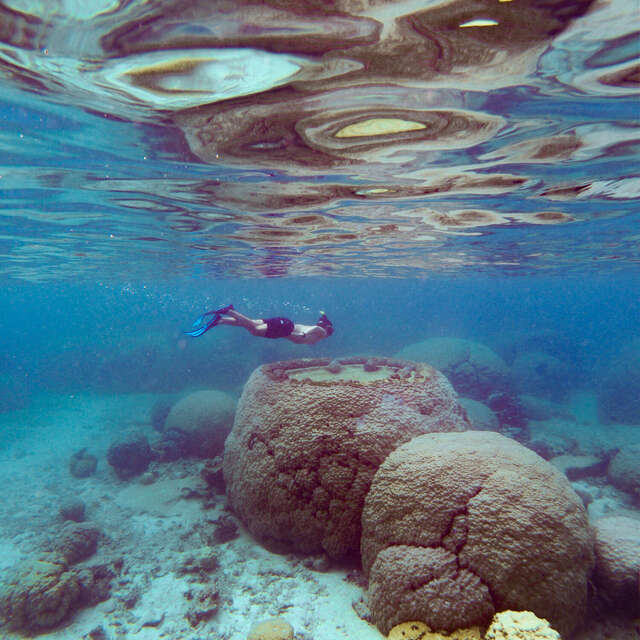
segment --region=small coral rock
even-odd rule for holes
[[[640,580],[640,520],[622,516],[602,518],[595,523],[596,541],[595,547],[596,559],[595,581],[601,596],[611,608],[620,609],[636,616],[640,615]]]
[[[212,489],[220,493],[224,493],[225,489],[222,458],[223,457],[219,456],[211,460],[207,460],[200,472],[201,477],[205,482],[208,488]]]
[[[549,462],[565,474],[569,480],[574,481],[590,477],[602,476],[606,474],[607,468],[607,463],[606,459],[590,456],[561,455],[553,458]]]
[[[436,433],[419,436],[394,450],[377,470],[363,509],[362,557],[364,570],[369,574],[369,602],[375,624],[385,633],[402,620],[420,619],[434,628],[447,630],[488,623],[496,608],[530,609],[550,620],[561,632],[569,634],[585,616],[588,580],[593,567],[593,539],[583,504],[563,475],[539,456],[512,440],[492,432],[469,431],[465,433]]]
[[[204,587],[188,591],[185,595],[193,604],[188,610],[185,616],[191,626],[195,628],[202,622],[208,621],[215,616],[218,612],[220,604],[220,594],[216,583],[215,582]]]
[[[255,624],[251,629],[246,640],[293,640],[294,636],[294,631],[292,627],[288,622],[281,618],[274,618]]]
[[[208,580],[208,574],[215,572],[219,565],[217,556],[212,548],[207,546],[189,552],[185,552],[180,555],[177,566],[177,574],[182,575],[191,574],[202,580]]]
[[[0,589],[0,614],[11,629],[38,632],[55,627],[67,617],[79,604],[81,589],[76,573],[69,571],[63,558],[56,554],[43,554],[38,557],[24,561],[4,583]]]
[[[628,445],[616,453],[614,457],[611,461],[607,473],[609,482],[621,490],[634,494],[640,498],[640,445]]]
[[[74,569],[78,578],[81,590],[81,602],[83,606],[92,606],[109,598],[111,594],[111,582],[115,576],[114,569],[116,569],[116,565],[99,564],[86,567],[78,568]]]
[[[376,468],[395,447],[416,435],[432,431],[461,431],[471,427],[446,378],[430,366],[402,361],[377,359],[380,368],[370,373],[364,370],[365,358],[342,359],[343,368],[337,375],[327,372],[327,359],[280,362],[258,368],[247,382],[239,404],[233,429],[225,444],[224,473],[229,503],[253,534],[274,548],[290,548],[307,553],[326,552],[329,557],[336,558],[358,553],[362,504]],[[400,370],[406,370],[407,377],[400,377]]]
[[[227,514],[224,514],[214,521],[213,536],[214,541],[220,545],[235,539],[239,536],[239,528],[237,523],[231,515]]]
[[[83,640],[109,640],[109,638],[103,627],[100,626],[93,629],[87,634],[83,636]]]
[[[72,454],[69,464],[69,471],[74,477],[81,478],[87,477],[95,473],[97,466],[97,457],[86,452],[86,447]]]
[[[560,634],[552,628],[547,620],[538,618],[536,615],[529,611],[504,611],[495,615],[490,626],[485,635],[485,640],[561,640]]]
[[[69,523],[63,527],[59,536],[53,543],[53,550],[61,555],[67,563],[72,564],[85,560],[92,556],[97,550],[97,545],[100,534],[99,529],[90,523]]]
[[[231,429],[233,423],[236,403],[234,397],[227,393],[216,390],[203,390],[189,394],[174,405],[167,416],[164,424],[165,432],[178,431],[183,437],[183,444],[185,455],[207,458],[212,458],[222,454],[225,440]]]
[[[65,502],[60,506],[59,513],[63,520],[68,520],[76,522],[82,522],[85,517],[85,504],[80,500],[70,500]]]
[[[145,472],[147,469],[152,459],[152,454],[151,449],[146,438],[141,436],[119,443],[112,444],[108,451],[107,458],[108,463],[112,466],[117,476],[123,480],[129,479]]]

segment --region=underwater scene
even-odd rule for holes
[[[95,640],[640,640],[640,6],[634,0],[10,0],[0,3],[0,525],[0,639]]]

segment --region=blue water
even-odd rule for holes
[[[588,278],[494,277],[474,276],[455,278],[369,280],[342,278],[320,278],[251,280],[193,278],[116,284],[10,283],[2,290],[2,370],[10,390],[22,389],[26,397],[41,390],[76,391],[84,389],[109,391],[156,392],[177,391],[212,383],[228,388],[237,388],[259,362],[290,357],[341,356],[347,353],[392,356],[403,346],[434,336],[461,337],[483,342],[509,358],[507,343],[552,333],[558,338],[544,349],[568,364],[574,372],[577,387],[596,391],[610,361],[636,335],[640,306],[638,277],[632,273],[618,273],[615,279],[601,275]],[[231,327],[215,327],[199,340],[187,339],[181,334],[201,312],[231,302],[252,317],[287,315],[303,323],[314,323],[320,310],[324,310],[336,326],[332,338],[312,346],[295,346],[285,341],[248,341],[245,332]],[[139,361],[141,348],[147,356]]]
[[[566,425],[567,453],[612,457],[620,448],[622,428],[630,446],[640,443],[640,276],[640,101],[637,2],[549,2],[358,3],[142,2],[11,1],[0,5],[0,452],[16,462],[39,436],[29,421],[59,400],[77,397],[176,397],[195,389],[216,388],[238,397],[248,377],[260,364],[300,357],[393,356],[402,348],[431,338],[454,337],[485,345],[506,362],[513,397],[533,396],[576,412]],[[240,329],[220,325],[196,340],[183,334],[202,312],[229,304],[252,318],[283,316],[312,325],[322,310],[331,318],[336,333],[312,346],[255,338]],[[560,394],[516,380],[514,364],[520,355],[543,353],[564,368]],[[592,506],[593,517],[620,509],[638,518],[638,496],[609,488],[603,476],[592,484],[616,507]],[[72,451],[87,445],[60,417],[60,441]],[[495,20],[489,27],[463,26],[478,16]]]

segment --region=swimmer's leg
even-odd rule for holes
[[[219,323],[220,324],[231,326],[238,326],[245,329],[255,336],[264,336],[267,329],[267,326],[262,319],[252,319],[231,308],[220,318]]]

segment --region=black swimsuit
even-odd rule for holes
[[[294,324],[290,319],[282,317],[274,317],[263,319],[263,322],[267,325],[267,329],[264,335],[264,337],[273,339],[287,337],[294,331]]]

